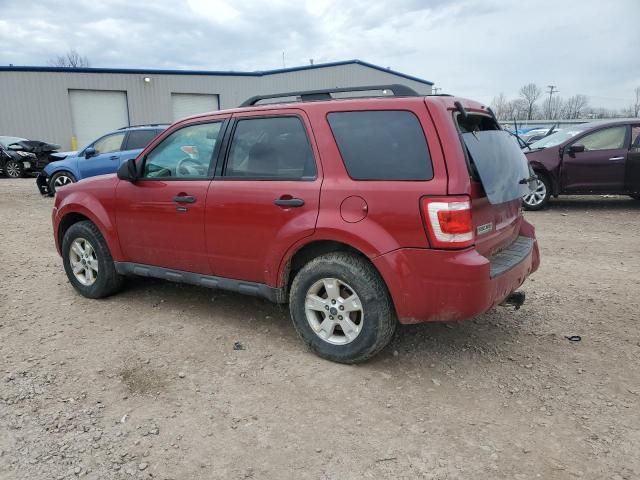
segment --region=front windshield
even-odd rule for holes
[[[537,141],[530,144],[531,150],[552,147],[558,145],[580,133],[588,127],[578,126],[573,126],[558,130],[552,134],[545,137]]]

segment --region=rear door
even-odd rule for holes
[[[104,136],[89,146],[94,148],[96,153],[88,159],[84,154],[78,158],[78,170],[80,174],[80,178],[84,178],[116,172],[119,164],[122,146],[126,135],[126,132],[118,132]]]
[[[206,253],[204,220],[207,192],[211,181],[219,147],[218,138],[223,135],[225,118],[183,126],[173,131],[160,142],[140,160],[142,173],[141,178],[137,182],[119,181],[116,192],[116,222],[122,250],[128,261],[136,263],[195,273],[210,274],[210,269]]]
[[[135,130],[130,130],[123,146],[120,158],[120,164],[121,164],[132,158],[136,158],[139,153],[161,132],[155,129],[137,129]]]
[[[597,192],[620,192],[624,191],[625,175],[625,165],[629,148],[629,127],[625,125],[617,125],[596,130],[578,138],[564,148],[561,166],[561,172],[562,190],[567,193],[592,191]],[[584,152],[572,152],[570,147],[579,145],[584,146]]]
[[[280,109],[272,113],[256,112],[235,115],[225,144],[226,158],[208,193],[206,211],[206,247],[212,271],[218,276],[267,284],[269,276],[278,270],[283,255],[291,245],[314,232],[317,218],[321,180],[321,171],[315,157],[308,119],[300,109]]]

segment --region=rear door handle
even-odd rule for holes
[[[175,197],[174,196],[174,201],[178,203],[195,203],[196,199],[194,196],[183,195],[179,195]]]
[[[116,155],[109,157],[111,161],[112,160],[116,160],[120,157]]]
[[[623,156],[619,156],[617,157],[613,157],[609,158],[609,161],[618,161],[623,160],[626,158]]]
[[[302,207],[304,204],[304,200],[299,198],[281,198],[274,200],[274,204],[281,207]]]

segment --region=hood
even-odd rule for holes
[[[49,153],[54,152],[60,149],[60,145],[58,145],[40,141],[28,140],[22,140],[24,141],[15,142],[8,147],[13,150],[24,151],[36,154],[41,153]]]
[[[50,157],[51,161],[57,161],[62,160],[70,156],[75,156],[79,152],[75,151],[69,151],[67,152],[55,152],[50,154]]]

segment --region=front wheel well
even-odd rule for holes
[[[69,213],[62,218],[59,224],[58,229],[58,244],[62,246],[62,241],[67,230],[74,224],[83,221],[91,221],[89,218],[79,213],[72,212],[74,213]]]

